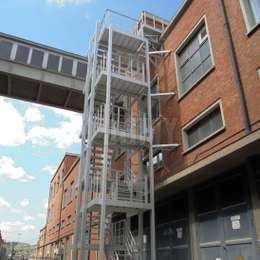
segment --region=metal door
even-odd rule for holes
[[[233,177],[217,182],[202,189],[196,191],[195,200],[197,220],[197,224],[199,248],[200,260],[257,260],[260,258],[257,254],[255,238],[248,193],[246,186],[246,176],[240,175],[233,175]]]
[[[156,231],[157,253],[157,259],[164,260],[168,260],[172,259],[177,260],[190,260],[189,232],[188,211],[188,205],[187,198],[186,194],[173,198],[171,201],[157,209],[157,226]]]

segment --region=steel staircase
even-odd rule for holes
[[[80,167],[80,175],[78,183],[79,193],[77,204],[73,249],[73,260],[84,260],[89,259],[89,252],[95,251],[98,256],[98,260],[143,260],[142,248],[143,234],[142,219],[145,211],[150,211],[151,249],[151,260],[155,260],[154,181],[152,162],[153,157],[152,144],[153,139],[152,132],[149,59],[149,41],[141,35],[137,35],[134,30],[137,21],[123,15],[108,10],[101,22],[97,24],[95,37],[90,41],[88,70],[85,91],[85,104],[83,117],[81,162]],[[138,234],[138,244],[133,236],[130,223],[132,216],[138,216],[139,224],[135,227]],[[146,148],[149,152],[149,168],[146,172],[143,168],[143,159]],[[127,28],[119,28],[115,22],[117,18],[124,19],[130,24]],[[123,157],[119,161],[113,160],[113,155],[119,147],[123,152]]]

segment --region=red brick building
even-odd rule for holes
[[[160,48],[171,51],[159,60],[156,66],[152,68],[153,87],[160,92],[174,92],[175,95],[163,96],[153,101],[154,137],[154,144],[179,144],[178,148],[163,148],[154,150],[154,164],[156,187],[156,229],[157,259],[205,260],[210,259],[260,259],[260,30],[260,2],[256,0],[186,0],[160,37]],[[71,237],[75,203],[69,191],[75,182],[78,158],[75,157],[69,168],[73,170],[62,175],[62,188],[54,188],[60,184],[57,172],[52,180],[49,204],[49,215],[47,225],[47,240],[49,256],[53,256],[53,249],[60,239],[66,248],[66,259],[70,259],[69,247]],[[117,168],[123,167],[124,153],[112,163]],[[62,209],[62,198],[68,203],[67,208]],[[134,232],[136,219],[132,219],[132,227]],[[145,224],[144,229],[147,237],[149,233]],[[148,220],[144,215],[146,225]],[[145,248],[149,249],[148,243]]]
[[[67,247],[68,241],[71,241],[72,237],[72,226],[74,221],[75,203],[75,186],[78,168],[79,159],[78,155],[72,154],[66,154],[57,169],[51,181],[50,186],[47,220],[46,226],[46,230],[42,230],[40,234],[45,237],[44,248],[44,256],[49,257],[53,257],[61,254],[60,250]],[[41,239],[38,241],[41,243]]]

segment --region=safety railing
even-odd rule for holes
[[[169,22],[164,19],[161,18],[150,13],[144,11],[141,15],[137,24],[136,25],[135,30],[134,30],[136,34],[139,34],[141,29],[145,26],[155,30],[159,32],[161,32],[167,28]]]
[[[111,108],[109,129],[117,131],[115,132],[123,132],[129,135],[138,135],[142,137],[146,137],[148,136],[147,119],[146,113],[141,113],[141,115],[139,116],[132,115],[130,117],[127,112],[124,108],[117,106],[112,106]],[[105,104],[104,106],[103,104],[99,106],[99,107],[95,112],[93,120],[94,120],[94,126],[93,124],[94,131],[98,131],[100,129],[104,128],[105,117],[104,119]]]
[[[149,177],[145,176],[139,179],[132,177],[131,179],[127,178],[125,172],[119,171],[111,170],[107,177],[107,183],[106,198],[115,201],[122,201],[144,203],[148,203],[149,198],[148,195],[148,178]],[[88,186],[88,199],[89,201],[102,198],[102,178],[101,171],[96,171],[90,174]]]
[[[112,73],[121,76],[125,77],[126,79],[133,80],[137,80],[142,82],[146,82],[145,61],[145,59],[143,55],[135,55],[114,50],[112,52],[112,62],[111,69]],[[105,49],[99,49],[98,51],[97,62],[97,77],[99,76],[101,72],[105,72],[107,69],[107,50]]]
[[[117,222],[111,223],[110,228],[110,245],[113,247],[123,246],[128,256],[133,256],[137,251],[138,253],[138,246],[133,236],[129,226],[126,221],[125,219],[124,219]]]
[[[0,59],[6,60],[25,65],[31,67],[56,73],[75,78],[82,80],[85,80],[87,69],[87,59],[75,54],[75,55],[60,51],[43,45],[20,39],[15,40],[17,39],[11,36],[5,35],[5,37],[0,34]]]
[[[125,33],[134,34],[134,28],[135,28],[138,21],[138,20],[135,19],[128,16],[109,9],[107,9],[100,23],[98,33],[102,32],[102,30],[106,27],[112,26],[115,30],[121,31]]]

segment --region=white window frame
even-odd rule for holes
[[[191,121],[185,125],[182,129],[182,134],[183,148],[184,154],[188,152],[206,141],[210,139],[216,135],[220,132],[224,130],[226,127],[223,110],[222,102],[219,100],[216,102],[201,113],[197,116]],[[213,111],[219,106],[223,124],[222,127],[208,136],[204,138],[197,143],[191,146],[188,146],[188,139],[187,130],[188,130],[193,126],[197,124],[198,122],[204,118]]]
[[[212,46],[209,32],[207,20],[206,15],[205,15],[200,18],[200,19],[195,25],[190,32],[186,37],[180,44],[175,51],[174,55],[176,72],[176,76],[178,95],[178,99],[180,100],[181,99],[189,93],[198,83],[199,82],[210,73],[215,66],[215,62],[214,59]],[[203,23],[204,24],[205,24],[207,35],[202,38],[200,38],[200,43],[203,43],[207,38],[209,42],[210,55],[211,53],[212,66],[194,83],[189,89],[182,93],[181,88],[181,83],[182,85],[179,67],[179,60],[178,62],[179,57],[178,56],[181,51],[188,43],[192,38],[199,30]]]
[[[250,34],[254,29],[260,25],[260,21],[258,22],[256,22],[256,24],[252,26],[250,25],[248,17],[251,14],[248,14],[248,11],[247,13],[244,1],[246,0],[240,0],[240,4],[244,18],[245,23],[247,31],[247,34]]]

